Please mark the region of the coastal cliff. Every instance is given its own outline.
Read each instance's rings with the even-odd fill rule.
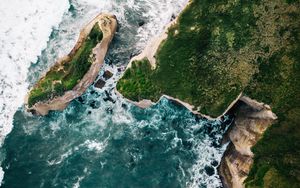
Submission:
[[[300,2],[279,0],[271,1],[264,0],[258,1],[231,1],[219,2],[190,0],[188,4],[178,17],[167,27],[162,36],[152,41],[140,55],[132,60],[117,85],[117,92],[139,107],[146,108],[154,104],[163,97],[177,101],[195,114],[199,114],[208,118],[218,118],[230,111],[236,115],[235,125],[228,131],[229,138],[232,142],[229,146],[223,158],[219,172],[226,187],[298,187],[300,180],[300,162],[299,158],[300,144],[299,120],[300,114],[300,72],[299,68],[300,30]]]
[[[251,167],[253,163],[253,159],[254,155],[251,149],[262,137],[263,134],[266,130],[277,118],[275,114],[271,110],[269,106],[251,99],[244,96],[240,98],[240,99],[230,111],[235,117],[234,125],[228,130],[227,135],[224,139],[225,142],[230,141],[226,151],[222,158],[221,163],[219,167],[219,174],[222,180],[223,186],[226,188],[241,188],[245,187],[244,182],[248,175]]]
[[[55,64],[39,81],[30,91],[26,99],[25,105],[28,110],[29,111],[35,114],[42,115],[46,115],[51,110],[64,110],[70,102],[84,93],[87,88],[93,83],[96,78],[103,63],[106,54],[117,27],[117,21],[115,16],[110,14],[101,13],[85,26],[81,31],[77,43],[68,55],[58,60]],[[81,72],[82,76],[78,76],[79,72],[84,70],[87,72]],[[76,58],[76,62],[71,62]],[[87,61],[87,65],[82,63]],[[50,86],[44,86],[50,83]],[[69,67],[71,67],[71,71],[69,71]],[[72,64],[75,64],[73,69]],[[53,78],[49,79],[49,77],[55,77]],[[47,92],[51,94],[44,94]]]

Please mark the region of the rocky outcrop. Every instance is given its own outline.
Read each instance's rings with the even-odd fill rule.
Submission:
[[[265,131],[277,118],[268,105],[258,102],[247,97],[243,96],[240,99],[231,110],[231,112],[235,117],[235,121],[228,131],[226,136],[224,142],[230,141],[226,151],[223,156],[221,163],[219,167],[219,172],[224,188],[241,188],[245,187],[243,183],[249,173],[251,166],[253,162],[253,154],[250,148],[255,145],[262,136]]]
[[[93,83],[97,76],[101,67],[102,67],[107,50],[117,28],[117,21],[115,16],[110,14],[102,13],[96,17],[90,22],[81,30],[79,38],[76,44],[70,53],[66,56],[58,60],[55,64],[59,64],[65,61],[71,60],[86,38],[89,34],[95,24],[98,24],[103,34],[103,37],[100,43],[96,45],[96,46],[93,50],[93,56],[95,57],[89,70],[73,89],[65,92],[62,96],[55,97],[55,98],[45,102],[42,101],[35,104],[29,108],[27,104],[28,104],[28,99],[26,99],[25,104],[28,110],[35,114],[42,115],[46,115],[51,110],[61,110],[65,109],[70,102],[84,93],[89,86]]]

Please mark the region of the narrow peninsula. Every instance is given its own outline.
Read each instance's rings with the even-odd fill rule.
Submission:
[[[300,31],[300,2],[293,0],[260,0],[254,1],[250,0],[208,1],[190,0],[188,4],[178,17],[167,28],[166,32],[158,40],[153,40],[143,52],[132,60],[117,85],[117,91],[127,99],[141,107],[147,107],[158,101],[163,96],[178,101],[197,114],[204,114],[210,117],[217,118],[230,111],[235,115],[235,123],[228,133],[232,143],[228,148],[222,160],[219,172],[221,176],[224,187],[298,187],[300,183],[300,128]]]
[[[97,16],[81,30],[77,43],[68,55],[58,60],[50,69],[33,87],[30,91],[26,99],[26,106],[29,111],[39,115],[46,115],[51,110],[64,110],[70,102],[84,93],[87,88],[93,83],[97,76],[102,65],[110,43],[115,33],[117,26],[117,21],[115,15],[106,14],[102,13]]]

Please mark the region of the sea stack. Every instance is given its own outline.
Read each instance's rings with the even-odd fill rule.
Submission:
[[[25,105],[28,110],[34,114],[41,115],[47,115],[50,110],[64,110],[70,102],[83,94],[90,85],[94,82],[104,61],[105,56],[108,50],[110,42],[111,42],[116,31],[117,25],[117,21],[114,15],[105,13],[101,13],[86,25],[81,31],[77,42],[69,54],[58,60],[42,78],[33,86],[25,100]]]

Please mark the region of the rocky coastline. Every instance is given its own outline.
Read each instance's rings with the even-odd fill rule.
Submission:
[[[195,107],[178,99],[165,95],[160,98],[160,100],[164,97],[183,106],[196,115],[212,120],[220,119],[222,117],[227,114],[234,115],[235,119],[232,125],[227,131],[225,136],[223,139],[223,144],[229,143],[218,168],[219,175],[224,188],[245,188],[244,181],[249,173],[253,162],[254,155],[251,150],[251,147],[255,145],[262,137],[263,134],[267,129],[278,118],[272,111],[269,105],[263,104],[242,95],[242,92],[238,98],[231,103],[223,114],[217,118],[213,118],[208,115],[202,114],[192,109]],[[151,101],[145,99],[137,102],[126,99],[129,102],[139,107],[144,109],[156,104]],[[120,97],[121,95],[116,89],[116,92]]]
[[[46,115],[52,110],[64,110],[71,101],[83,94],[88,87],[93,83],[97,76],[101,67],[103,66],[104,59],[109,47],[109,45],[112,40],[117,28],[117,21],[115,16],[111,14],[106,13],[102,13],[97,16],[91,21],[82,29],[80,33],[79,38],[76,44],[69,54],[64,57],[59,59],[54,65],[60,65],[62,62],[71,60],[86,38],[92,29],[95,24],[98,24],[100,29],[103,33],[103,37],[100,43],[97,44],[92,53],[94,57],[92,64],[88,71],[80,81],[76,85],[72,90],[67,91],[61,96],[59,96],[45,102],[44,101],[40,101],[29,108],[28,101],[28,96],[26,97],[25,102],[25,106],[29,112],[38,115]]]
[[[253,163],[253,159],[254,155],[251,149],[262,137],[263,133],[267,130],[267,128],[273,124],[277,117],[271,110],[269,105],[263,104],[249,98],[249,97],[244,96],[239,99],[239,101],[230,109],[229,113],[235,116],[235,121],[228,130],[223,140],[224,144],[230,142],[222,158],[218,171],[222,181],[224,188],[241,188],[245,187],[244,181],[249,173],[251,167]]]
[[[271,110],[270,106],[256,101],[240,93],[237,98],[233,101],[231,103],[223,113],[216,118],[214,118],[206,114],[199,113],[199,110],[192,105],[171,96],[166,95],[162,95],[158,101],[159,102],[162,98],[166,98],[175,102],[185,107],[194,114],[212,120],[220,119],[222,117],[227,114],[232,114],[236,117],[233,125],[229,128],[223,141],[224,144],[230,142],[223,156],[218,170],[222,183],[225,188],[245,188],[244,181],[249,173],[253,160],[254,155],[251,150],[251,147],[255,145],[259,141],[266,130],[277,118],[275,114]],[[167,32],[170,27],[177,22],[177,17],[167,25],[164,31],[160,36],[153,38],[141,53],[131,59],[126,69],[130,68],[133,61],[140,60],[147,58],[151,65],[152,69],[155,69],[156,65],[155,55],[160,45],[167,37]],[[124,98],[129,102],[139,107],[144,109],[156,104],[156,103],[150,100],[146,99],[139,101],[134,101]],[[115,89],[116,94],[123,97],[121,93]]]

